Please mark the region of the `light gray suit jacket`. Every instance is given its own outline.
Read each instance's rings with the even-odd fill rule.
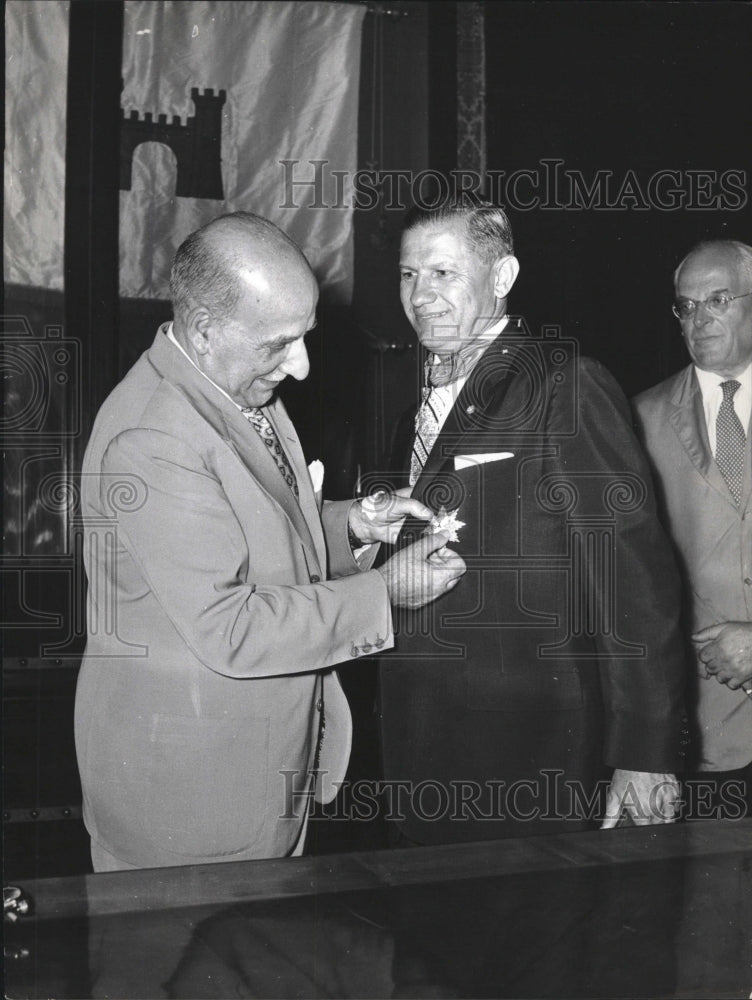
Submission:
[[[685,584],[688,629],[693,631],[724,621],[752,621],[752,491],[749,428],[747,436],[743,493],[740,505],[736,505],[711,452],[703,410],[702,395],[692,364],[682,371],[636,397],[633,403],[639,431],[653,468],[666,525],[676,545]],[[703,667],[698,659],[697,679],[692,678],[696,692],[696,737],[699,744],[694,764],[701,770],[734,770],[752,761],[752,701],[740,690],[732,690],[712,677],[706,680]]]
[[[243,416],[168,339],[162,327],[154,343],[105,402],[97,418],[84,460],[82,484],[86,568],[89,582],[88,637],[76,698],[76,745],[83,787],[85,820],[92,837],[117,858],[142,867],[283,856],[292,850],[301,832],[305,788],[320,740],[318,796],[332,798],[347,766],[351,732],[350,712],[332,665],[393,644],[387,588],[377,571],[360,572],[347,543],[347,503],[318,506],[295,431],[278,400],[267,408],[297,476],[301,498],[297,502],[262,441]],[[319,740],[322,709],[326,730]]]

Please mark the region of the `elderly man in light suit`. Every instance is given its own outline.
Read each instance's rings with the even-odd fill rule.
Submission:
[[[379,506],[344,503],[319,506],[295,431],[275,393],[284,377],[306,378],[309,366],[303,337],[314,326],[318,291],[312,272],[298,248],[271,223],[244,212],[220,218],[189,237],[177,252],[172,274],[174,321],[159,330],[154,343],[105,402],[97,418],[84,459],[82,496],[89,589],[88,639],[76,697],[76,742],[95,871],[284,856],[301,850],[311,783],[322,800],[332,798],[348,764],[351,716],[332,665],[393,645],[390,604],[419,606],[451,588],[464,570],[461,558],[445,549],[446,534],[436,533],[377,569],[361,568],[352,555],[354,546],[393,538],[405,514],[431,517],[424,505],[398,496]]]
[[[693,815],[738,816],[744,807],[752,814],[752,519],[752,492],[749,433],[752,398],[752,248],[740,242],[727,240],[703,243],[691,251],[675,271],[675,310],[692,363],[680,372],[635,398],[634,405],[637,421],[653,468],[668,528],[677,547],[685,581],[689,629],[696,653],[697,673],[692,718],[695,739],[689,774],[695,768],[714,792],[711,812],[701,799],[689,804]]]

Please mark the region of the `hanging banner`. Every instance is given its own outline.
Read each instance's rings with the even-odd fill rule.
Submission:
[[[68,3],[57,0],[46,2],[23,0],[7,0],[5,7],[6,56],[5,171],[4,204],[5,265],[4,274],[6,283],[60,290],[63,286],[67,73],[68,55]]]
[[[248,210],[274,221],[304,249],[321,284],[335,300],[348,301],[352,285],[352,178],[356,168],[360,36],[364,9],[355,5],[318,2],[159,2],[132,0],[125,3],[123,70],[120,203],[121,296],[167,298],[169,270],[175,250],[190,232],[224,212]]]
[[[360,38],[365,9],[356,5],[319,2],[228,2],[129,0],[125,3],[122,77],[120,192],[120,292],[124,297],[168,298],[169,271],[174,252],[187,234],[222,213],[246,209],[271,219],[302,246],[329,297],[348,302],[352,286],[352,179],[356,169]],[[63,0],[7,0],[6,11],[5,279],[8,283],[63,289],[66,106],[68,42],[68,3]]]

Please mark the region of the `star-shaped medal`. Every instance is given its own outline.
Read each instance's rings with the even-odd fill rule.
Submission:
[[[458,542],[459,538],[458,534],[459,530],[465,526],[465,523],[458,519],[459,508],[453,511],[447,511],[445,507],[441,506],[438,511],[431,519],[427,527],[426,532],[432,534],[442,531],[448,532],[450,542]]]

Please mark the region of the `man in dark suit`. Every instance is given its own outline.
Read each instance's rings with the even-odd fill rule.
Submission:
[[[692,364],[639,396],[633,401],[636,417],[654,472],[667,529],[676,544],[685,584],[687,630],[693,641],[696,667],[690,703],[693,741],[687,766],[693,778],[684,795],[693,816],[737,816],[745,808],[752,815],[752,537],[750,530],[752,487],[749,429],[752,404],[752,247],[727,239],[702,244],[692,250],[675,271],[675,311]]]
[[[352,545],[386,540],[404,514],[431,516],[419,503],[399,497],[369,508],[350,502],[321,505],[293,427],[277,394],[284,378],[305,379],[309,369],[304,337],[314,327],[318,292],[314,275],[299,248],[271,223],[245,212],[218,218],[186,239],[177,252],[171,279],[175,316],[101,407],[84,457],[82,491],[88,597],[88,638],[76,694],[76,744],[95,871],[285,856],[303,849],[308,797],[314,783],[320,800],[333,799],[350,755],[351,717],[333,665],[392,645],[391,605],[418,605],[451,587],[463,570],[460,557],[443,550],[444,535],[374,570],[355,562]]]
[[[411,433],[410,478],[413,496],[440,513],[469,569],[461,584],[427,611],[398,613],[395,651],[384,661],[381,673],[383,757],[389,813],[405,842],[434,843],[509,837],[577,829],[603,813],[594,795],[607,787],[604,826],[614,826],[623,815],[640,824],[671,820],[676,796],[684,672],[678,629],[678,580],[668,542],[657,521],[647,465],[630,428],[628,404],[611,376],[595,360],[578,358],[575,344],[558,337],[533,338],[507,316],[507,299],[518,272],[508,220],[500,209],[454,205],[409,216],[402,242],[400,262],[402,305],[427,354],[428,384]],[[398,545],[421,533],[425,526],[405,524]]]

